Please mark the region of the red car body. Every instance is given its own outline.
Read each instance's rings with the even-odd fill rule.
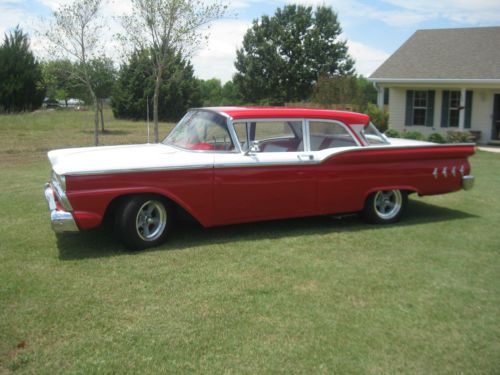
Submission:
[[[155,159],[162,158],[162,150],[156,147],[165,147],[165,166],[155,160],[156,165],[135,165],[129,168],[126,163],[108,168],[95,166],[82,167],[86,159],[101,148],[93,148],[53,151],[48,155],[53,165],[55,178],[47,186],[46,195],[50,206],[52,197],[53,226],[56,231],[67,231],[97,227],[117,200],[139,194],[154,194],[164,198],[188,212],[205,227],[246,222],[305,216],[358,212],[363,210],[369,197],[376,192],[397,190],[422,195],[444,194],[471,187],[473,182],[468,159],[476,151],[473,144],[441,145],[423,142],[389,140],[382,136],[380,143],[370,144],[369,137],[362,132],[369,126],[369,119],[366,115],[348,112],[311,109],[230,107],[201,109],[224,119],[232,140],[223,139],[226,148],[234,147],[231,151],[221,151],[218,141],[192,143],[188,148],[176,147],[170,144],[149,146]],[[274,119],[293,124],[304,142],[303,150],[287,152],[294,136],[260,140],[261,144],[269,143],[280,152],[250,152],[250,144],[244,151],[241,140],[234,140],[236,126],[249,128],[251,124],[273,124]],[[312,149],[311,124],[334,124],[347,133],[341,136],[346,138],[353,146]],[[105,147],[111,159],[118,149]],[[119,151],[133,156],[135,148],[126,151],[122,147]],[[72,167],[72,157],[78,166]]]

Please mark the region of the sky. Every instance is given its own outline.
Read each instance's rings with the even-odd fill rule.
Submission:
[[[500,26],[500,0],[375,0],[371,1],[353,0],[306,0],[294,1],[272,0],[234,0],[226,3],[230,6],[225,17],[213,23],[209,30],[204,31],[208,36],[207,42],[199,46],[191,60],[197,77],[204,79],[217,78],[224,82],[230,80],[235,71],[234,64],[236,50],[240,47],[245,33],[253,20],[265,15],[272,16],[277,9],[289,4],[300,4],[310,6],[324,5],[332,7],[337,13],[343,32],[341,37],[348,42],[349,52],[356,62],[356,73],[368,76],[372,73],[418,29]],[[32,38],[31,46],[38,58],[48,58],[43,40],[33,31],[39,28],[41,18],[48,18],[65,0],[0,0],[0,32],[4,34],[19,24]],[[103,15],[110,17],[130,12],[131,6],[129,0],[105,0]],[[118,48],[115,42],[110,42],[105,53],[115,59]],[[120,31],[120,24],[111,20],[109,36]]]

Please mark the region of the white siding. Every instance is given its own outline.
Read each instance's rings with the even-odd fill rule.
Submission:
[[[400,88],[389,88],[389,128],[391,128],[400,131],[404,130],[405,119],[406,99],[406,89]]]
[[[480,130],[482,133],[480,141],[482,143],[488,143],[491,139],[493,116],[494,94],[496,93],[500,94],[500,90],[495,90],[479,89],[474,91],[471,125],[471,130]]]
[[[456,87],[445,88],[401,87],[391,87],[389,99],[389,128],[401,131],[417,131],[425,135],[435,132],[445,135],[450,128],[442,128],[441,124],[442,90],[461,90]],[[406,90],[435,90],[434,117],[434,127],[418,126],[405,126],[406,100]],[[494,94],[500,94],[500,89],[482,89],[466,88],[473,92],[471,128],[466,130],[474,130],[481,131],[481,136],[480,143],[488,143],[491,139]],[[456,130],[456,128],[451,128],[451,130]]]

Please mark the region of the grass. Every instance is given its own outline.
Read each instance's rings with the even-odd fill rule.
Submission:
[[[42,189],[50,168],[44,152],[50,148],[92,144],[91,113],[44,112],[36,114],[0,117],[0,205],[3,214],[0,218],[0,374],[13,372],[42,374],[65,373],[231,373],[476,374],[500,373],[500,198],[500,154],[478,152],[472,159],[473,172],[477,177],[475,189],[441,196],[411,199],[406,219],[394,226],[370,226],[353,217],[342,219],[321,217],[204,229],[189,223],[178,226],[175,235],[164,246],[140,253],[126,253],[105,229],[58,236],[51,231]],[[103,138],[105,144],[145,141],[145,124],[112,120],[108,112],[109,131]]]

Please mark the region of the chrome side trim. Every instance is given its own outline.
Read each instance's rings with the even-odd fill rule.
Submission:
[[[66,176],[93,175],[112,174],[132,173],[143,172],[156,172],[160,171],[181,170],[213,169],[213,164],[201,164],[203,165],[183,166],[173,166],[151,167],[131,168],[115,170],[107,170],[85,171],[73,172],[65,173]]]
[[[297,155],[298,161],[276,162],[269,162],[247,163],[241,163],[237,162],[233,163],[221,163],[214,166],[215,169],[228,168],[236,168],[245,167],[254,168],[280,166],[297,166],[312,165],[316,165],[321,164],[321,161],[310,159],[310,155]],[[301,160],[300,156],[308,157],[306,160]]]
[[[467,191],[472,189],[474,185],[475,177],[472,175],[462,176],[462,189]]]
[[[54,191],[50,185],[46,182],[44,191],[45,197],[50,211],[51,225],[55,233],[75,232],[79,231],[75,221],[72,214],[69,212],[57,209],[57,207],[54,196]]]
[[[107,170],[85,171],[71,172],[63,173],[67,176],[91,175],[114,174],[128,173],[145,172],[155,172],[181,170],[187,170],[210,169],[223,167],[244,166],[248,165],[243,163],[227,164],[222,163],[217,165],[209,164],[174,166],[147,167],[120,169],[118,170]],[[468,145],[467,146],[475,145],[476,144],[470,143],[465,143],[461,144],[447,144],[443,145],[439,144],[433,145],[422,145],[400,146],[386,145],[365,147],[353,146],[348,149],[344,149],[340,151],[332,148],[330,153],[326,155],[321,159],[320,158],[309,164],[319,164],[331,158],[348,153],[369,152],[376,150],[385,150],[390,149],[394,150],[407,149],[436,148],[445,148]],[[259,163],[258,166],[276,165],[295,165],[300,163],[294,161],[282,163],[279,162]],[[222,154],[238,154],[231,151],[231,153],[219,153]],[[251,164],[247,166],[257,166],[256,164]],[[300,151],[304,153],[308,151]],[[320,151],[316,151],[315,154]]]

